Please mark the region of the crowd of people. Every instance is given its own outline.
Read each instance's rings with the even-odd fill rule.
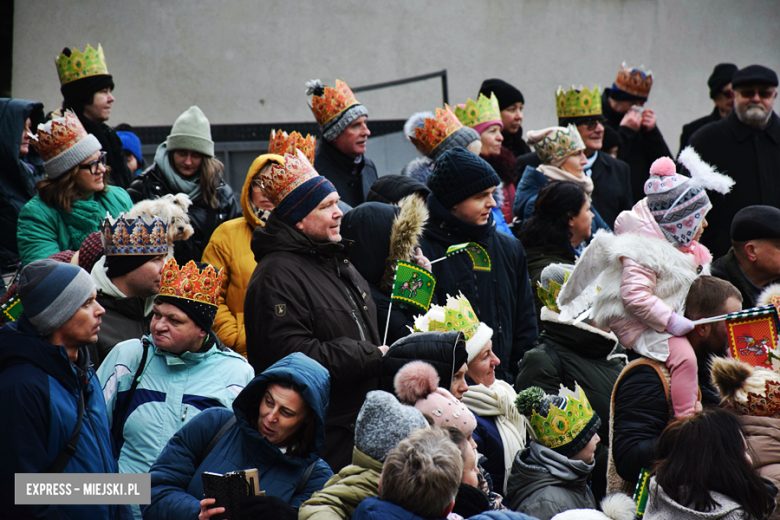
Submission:
[[[780,470],[778,372],[732,359],[725,322],[703,320],[778,301],[780,291],[780,190],[773,178],[780,170],[780,120],[773,109],[778,83],[777,73],[761,65],[717,64],[708,81],[714,112],[682,128],[680,156],[673,158],[648,103],[653,74],[623,65],[609,88],[583,86],[555,92],[558,122],[523,133],[524,96],[515,85],[488,78],[465,103],[412,114],[403,131],[420,155],[398,172],[381,172],[368,157],[369,112],[343,80],[330,87],[311,79],[304,88],[321,136],[272,131],[268,152],[254,159],[238,197],[226,183],[206,114],[194,105],[179,116],[147,167],[131,125],[108,126],[116,88],[101,47],[64,50],[57,59],[63,106],[45,115],[41,102],[2,98],[0,267],[3,277],[0,314],[0,408],[11,421],[0,433],[0,502],[6,518],[185,519],[232,518],[331,519],[442,518],[633,519],[638,513],[635,491],[649,493],[644,516],[649,519],[775,519]],[[150,473],[151,502],[132,505],[15,505],[15,473]],[[255,470],[255,489],[234,505],[210,496],[203,474]],[[486,266],[449,248],[462,243],[480,251]],[[410,280],[399,280],[398,260],[418,270]],[[395,298],[396,281],[409,293],[405,301]],[[425,305],[414,299],[417,290],[431,295]]]

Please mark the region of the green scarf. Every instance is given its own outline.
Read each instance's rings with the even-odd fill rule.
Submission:
[[[154,160],[172,193],[177,193],[179,192],[186,193],[193,202],[199,199],[201,195],[200,178],[200,172],[194,175],[190,178],[184,178],[175,171],[170,162],[168,157],[167,144],[164,142],[157,147]]]
[[[102,206],[96,201],[93,193],[87,200],[76,200],[71,205],[71,213],[67,213],[63,209],[57,208],[68,229],[70,235],[69,250],[77,251],[88,235],[100,229],[104,216]]]

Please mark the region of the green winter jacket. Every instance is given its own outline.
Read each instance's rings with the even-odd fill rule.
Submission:
[[[69,250],[78,250],[82,242],[90,233],[98,231],[108,211],[114,219],[132,207],[132,200],[125,190],[116,186],[107,186],[108,192],[94,194],[87,199],[74,202],[70,214],[60,209],[50,206],[41,200],[37,194],[23,207],[19,215],[17,229],[17,243],[22,264],[25,265],[35,260],[44,259],[57,252]]]
[[[303,503],[299,510],[299,520],[311,520],[350,519],[358,505],[366,498],[378,495],[379,481],[383,464],[367,456],[355,447],[353,451],[352,465],[347,466],[338,473],[329,479],[322,490],[314,493],[309,500]]]

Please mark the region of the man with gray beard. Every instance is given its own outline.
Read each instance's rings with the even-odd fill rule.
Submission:
[[[721,172],[731,176],[736,182],[731,192],[724,196],[714,195],[711,199],[713,210],[708,214],[709,228],[700,241],[709,248],[715,258],[725,255],[731,246],[729,232],[734,215],[742,208],[756,204],[780,207],[780,120],[772,108],[777,95],[778,78],[775,71],[760,65],[751,65],[735,72],[732,79],[734,109],[721,121],[708,124],[693,134],[689,143],[699,154],[704,162],[711,164]]]

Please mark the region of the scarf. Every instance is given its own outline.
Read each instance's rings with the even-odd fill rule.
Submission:
[[[482,225],[471,224],[460,219],[454,215],[437,200],[434,194],[428,195],[427,204],[431,215],[461,232],[467,238],[473,241],[484,241],[488,233],[494,225],[493,216],[491,211],[488,222]]]
[[[200,173],[197,173],[190,178],[186,178],[178,174],[173,168],[168,157],[167,144],[164,142],[158,146],[154,160],[166,183],[173,193],[181,192],[186,193],[193,202],[199,199],[201,195],[200,178]]]
[[[588,196],[592,195],[593,187],[593,181],[589,176],[583,175],[582,177],[578,177],[557,167],[551,165],[543,164],[538,167],[539,172],[540,171],[550,180],[568,181],[573,182],[579,185],[584,189]]]
[[[697,241],[692,241],[686,246],[677,247],[677,249],[687,254],[693,254],[695,264],[699,266],[707,264],[712,262],[712,256],[708,249]]]
[[[71,213],[67,213],[62,208],[56,208],[64,222],[70,236],[70,240],[68,246],[68,250],[78,251],[81,245],[88,235],[99,230],[105,216],[104,211],[101,206],[95,199],[94,193],[88,200],[76,200],[71,205]]]

